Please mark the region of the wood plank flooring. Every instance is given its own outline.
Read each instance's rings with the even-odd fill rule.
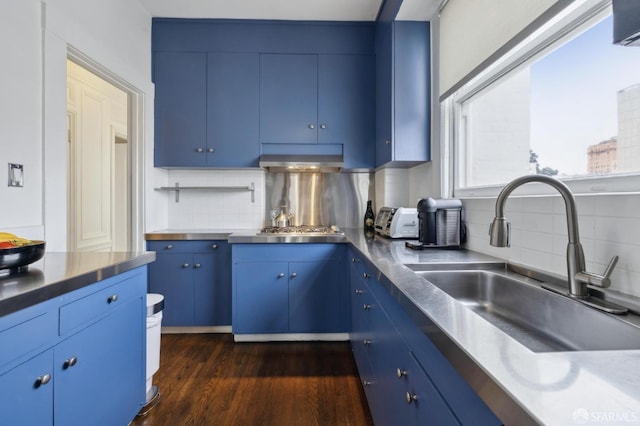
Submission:
[[[144,417],[138,417],[132,422],[132,426],[223,425],[279,425],[373,425],[348,342],[234,343],[231,334],[163,334],[161,341],[161,369],[155,374],[153,383],[159,387],[162,397],[161,402]]]

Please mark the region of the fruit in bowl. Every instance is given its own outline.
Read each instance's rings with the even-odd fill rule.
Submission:
[[[0,269],[8,269],[12,272],[17,272],[25,269],[30,264],[42,258],[44,254],[45,246],[45,241],[33,240],[22,238],[10,233],[0,232]]]

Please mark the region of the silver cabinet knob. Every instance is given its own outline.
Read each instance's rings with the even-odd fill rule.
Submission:
[[[66,359],[63,364],[63,369],[67,369],[76,365],[77,363],[77,357],[73,356],[73,357]]]
[[[279,275],[278,273],[278,278],[282,278],[286,275],[284,273],[280,273]]]
[[[327,126],[325,124],[321,124],[320,127],[322,129],[326,129]]]
[[[402,368],[397,368],[396,373],[396,375],[399,379],[407,376],[407,370],[401,369]]]
[[[34,382],[34,387],[37,388],[42,385],[45,385],[49,383],[51,379],[51,375],[50,373],[46,373],[46,374],[37,377],[35,383]]]
[[[385,140],[385,144],[390,145],[391,144],[391,140],[390,139],[386,139],[388,140]]]
[[[372,342],[372,340],[368,339],[364,339],[363,342],[364,345],[367,346],[371,344]]]
[[[360,260],[359,258],[354,258],[356,257],[352,258],[352,263],[356,263],[361,261]]]
[[[310,129],[315,129],[315,125],[313,124],[309,124],[308,127]]]
[[[297,277],[297,273],[295,272],[294,271],[291,275],[291,278],[293,278]]]
[[[217,249],[218,247],[218,245],[216,244],[214,244],[210,247],[213,249]]]
[[[364,381],[363,379],[362,384],[364,387],[370,386],[373,382],[365,380]]]
[[[363,277],[364,279],[368,279],[370,278],[370,274],[365,272],[364,274],[363,272]]]
[[[356,295],[360,295],[364,293],[364,291],[360,289],[355,289],[355,293]]]
[[[364,310],[370,310],[372,306],[373,305],[368,304],[364,304],[363,307]]]
[[[406,392],[405,398],[407,403],[410,404],[418,400],[418,396],[409,392]]]
[[[195,263],[194,266],[194,268],[200,268],[201,266],[201,264],[197,263]]]
[[[207,151],[208,153],[212,153],[216,150],[213,148],[208,148]]]
[[[107,298],[107,302],[110,303],[116,302],[118,300],[118,296],[117,294],[113,294]]]
[[[190,264],[188,263],[184,263],[182,266],[182,268],[189,268],[190,266]]]
[[[173,249],[173,245],[170,244],[166,246],[166,249],[169,250]]]
[[[196,152],[200,153],[204,152],[204,149],[202,148],[196,148]]]

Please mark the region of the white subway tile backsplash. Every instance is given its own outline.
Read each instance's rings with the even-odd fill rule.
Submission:
[[[463,200],[465,215],[470,232],[470,237],[467,248],[535,268],[566,276],[567,225],[564,202],[560,196],[516,198],[508,201],[505,215],[512,224],[511,248],[497,248],[490,246],[487,231],[494,214],[495,199],[469,199]],[[640,296],[640,197],[636,195],[619,195],[601,196],[576,196],[580,240],[584,251],[587,268],[590,272],[599,273],[603,272],[611,257],[616,254],[620,256],[619,264],[614,271],[611,288],[629,295]],[[509,207],[512,200],[517,202]]]
[[[210,190],[194,191],[181,191],[179,203],[173,201],[174,193],[167,193],[170,200],[168,204],[168,229],[258,229],[263,227],[264,203],[264,174],[262,170],[246,169],[244,170],[169,170],[169,185],[173,186],[177,182],[182,186],[249,186],[252,182],[256,190],[254,194],[255,202],[251,202],[251,192],[247,191]]]

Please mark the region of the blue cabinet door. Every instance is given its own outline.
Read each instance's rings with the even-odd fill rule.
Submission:
[[[157,253],[156,260],[149,268],[149,292],[158,293],[164,295],[163,326],[189,326],[194,324],[194,296],[193,273],[194,269],[193,254],[189,253]]]
[[[153,68],[155,88],[155,145],[154,166],[159,167],[168,166],[181,167],[205,166],[207,137],[206,121],[207,101],[207,60],[205,52],[155,52]]]
[[[329,333],[345,331],[346,312],[342,304],[344,298],[340,296],[340,283],[344,281],[341,262],[335,261],[308,261],[306,262],[290,262],[289,267],[289,331],[293,333]]]
[[[265,143],[317,143],[318,87],[318,74],[317,55],[275,54],[260,54],[260,142]]]
[[[392,21],[394,22],[377,22],[375,30],[376,64],[376,165],[380,166],[390,162],[410,166],[430,160],[430,111],[431,99],[430,76],[430,28],[428,22]]]
[[[207,165],[218,167],[257,167],[260,153],[259,134],[259,55],[255,53],[232,53],[208,52],[207,103]]]
[[[231,325],[231,268],[229,244],[225,241],[211,241],[207,248],[211,253],[194,253],[194,326],[226,326]]]
[[[318,55],[318,142],[325,144],[342,144],[345,164],[346,168],[371,168],[375,166],[375,150],[371,147],[374,135],[374,117],[375,111],[374,98],[375,94],[374,77],[374,61],[372,56],[364,55]]]
[[[375,29],[376,71],[376,130],[375,134],[376,166],[379,166],[392,160],[393,121],[393,105],[392,80],[393,76],[392,71],[393,66],[392,47],[392,22],[377,22]]]
[[[239,262],[234,265],[235,269],[235,292],[233,333],[278,333],[287,332],[289,328],[288,305],[288,262]]]
[[[54,348],[54,376],[55,382],[54,423],[58,425],[73,425],[79,422],[99,426],[126,425],[133,419],[144,403],[145,399],[146,326],[145,321],[146,304],[142,296],[121,306],[111,314],[61,343]],[[76,362],[69,363],[74,357]]]
[[[0,408],[1,418],[0,423],[14,426],[53,425],[53,392],[54,388],[53,377],[53,350],[48,350],[0,376],[0,387],[3,391],[0,400]],[[42,384],[42,379],[48,374],[47,382]]]

